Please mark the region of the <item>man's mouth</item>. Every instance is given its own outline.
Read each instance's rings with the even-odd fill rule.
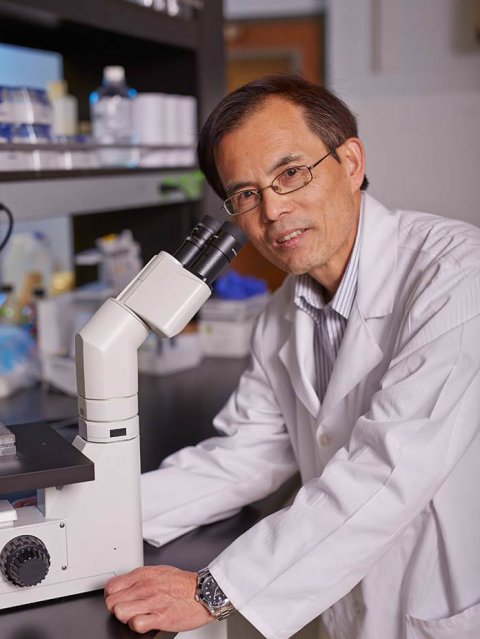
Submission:
[[[282,244],[299,236],[303,233],[305,229],[300,229],[291,232],[285,235],[280,237],[276,240],[278,244]]]

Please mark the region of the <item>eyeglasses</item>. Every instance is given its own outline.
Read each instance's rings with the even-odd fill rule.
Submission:
[[[292,166],[282,172],[274,178],[271,184],[260,189],[251,189],[239,191],[223,201],[223,206],[226,212],[231,216],[238,216],[256,208],[261,203],[263,190],[270,188],[279,195],[289,194],[302,188],[309,184],[313,179],[312,169],[317,166],[336,150],[332,149],[315,163],[310,166]]]

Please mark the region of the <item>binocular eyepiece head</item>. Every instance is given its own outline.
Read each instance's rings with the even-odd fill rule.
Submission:
[[[226,266],[231,262],[248,240],[245,234],[233,223],[226,221],[222,224],[212,217],[207,215],[194,227],[189,235],[176,252],[174,256],[185,268],[204,281],[210,286]]]

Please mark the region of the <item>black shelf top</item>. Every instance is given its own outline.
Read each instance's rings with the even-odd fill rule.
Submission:
[[[63,22],[70,22],[139,39],[196,51],[199,41],[198,30],[198,21],[175,17],[123,0],[66,0],[0,0],[0,13],[21,21],[51,28],[60,28]]]

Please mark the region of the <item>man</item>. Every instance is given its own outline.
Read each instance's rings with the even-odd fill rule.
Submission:
[[[141,569],[110,581],[106,590],[108,608],[139,632],[151,629],[180,630],[198,627],[236,609],[270,639],[286,639],[321,613],[333,639],[472,639],[480,637],[480,551],[478,542],[480,466],[480,232],[470,225],[422,213],[388,210],[365,193],[365,151],[349,109],[328,91],[291,76],[274,76],[255,81],[226,97],[213,112],[202,131],[199,144],[199,161],[210,183],[225,201],[225,208],[263,255],[290,275],[258,319],[252,343],[251,364],[215,423],[223,435],[173,455],[157,470],[143,476],[144,536],[159,545],[194,527],[218,519],[275,490],[287,478],[300,469],[303,485],[291,506],[263,520],[233,543],[200,575],[165,567]]]

